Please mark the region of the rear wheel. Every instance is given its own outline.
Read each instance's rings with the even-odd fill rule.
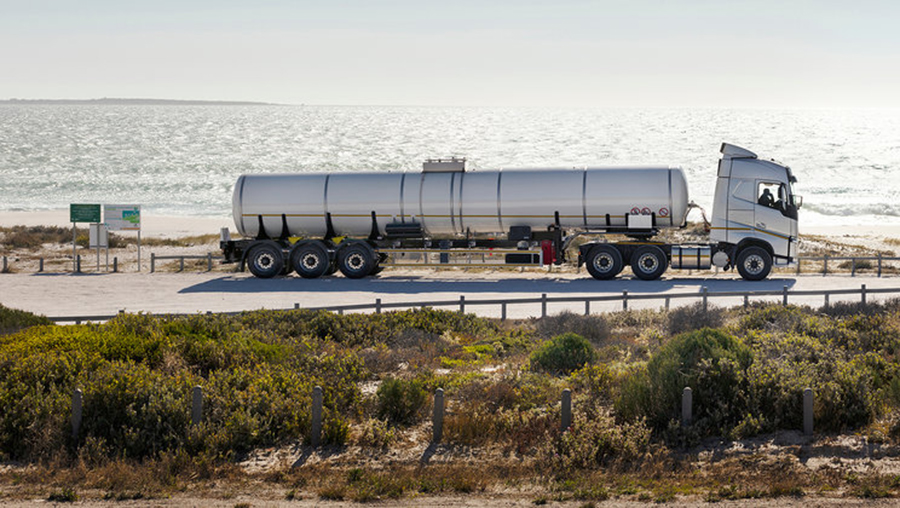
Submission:
[[[342,248],[338,254],[338,268],[346,277],[354,279],[362,278],[370,274],[375,267],[375,254],[372,248],[367,244],[360,242],[355,242]]]
[[[765,279],[771,271],[772,265],[772,256],[764,249],[760,247],[752,246],[744,249],[737,255],[737,269],[743,279],[750,281],[757,281]]]
[[[653,245],[646,245],[639,248],[632,254],[631,261],[631,265],[634,275],[643,280],[655,280],[661,277],[667,268],[668,262],[667,256],[663,250],[657,246]]]
[[[316,278],[326,274],[331,264],[327,251],[324,246],[317,242],[308,242],[297,246],[293,251],[291,255],[291,264],[296,272],[303,278]]]
[[[284,260],[282,251],[277,245],[269,243],[263,243],[251,248],[247,257],[248,268],[253,275],[260,278],[270,278],[283,273],[284,267]]]
[[[588,272],[596,279],[601,280],[608,280],[613,278],[621,272],[624,266],[621,254],[613,245],[604,244],[594,246],[589,250],[585,261]]]

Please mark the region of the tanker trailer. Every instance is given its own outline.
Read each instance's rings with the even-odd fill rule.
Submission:
[[[578,266],[584,264],[595,279],[612,279],[628,265],[636,277],[647,280],[658,279],[668,269],[737,268],[744,280],[763,280],[774,265],[789,265],[796,258],[797,212],[802,200],[790,189],[795,180],[789,168],[774,161],[764,161],[748,150],[726,143],[722,145],[708,244],[669,244],[652,239],[663,229],[685,227],[688,213],[693,206],[682,169],[660,166],[611,168],[467,170],[465,159],[439,159],[426,161],[421,172],[269,174],[241,175],[232,194],[234,221],[242,240],[221,239],[226,262],[245,263],[256,277],[267,278],[296,271],[303,278],[314,278],[340,271],[351,279],[378,273],[384,266],[470,266],[480,264],[510,266],[558,265],[567,261],[567,250],[574,238],[589,237],[578,249]],[[627,241],[609,241],[609,235],[625,235]]]

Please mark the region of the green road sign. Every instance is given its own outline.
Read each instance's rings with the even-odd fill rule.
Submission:
[[[97,204],[70,204],[70,222],[76,223],[80,222],[93,223],[99,223],[101,220],[101,205]]]

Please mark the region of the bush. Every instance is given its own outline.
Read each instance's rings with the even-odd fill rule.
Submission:
[[[606,319],[600,315],[592,315],[586,316],[567,311],[561,313],[536,320],[536,332],[541,337],[547,339],[566,333],[572,333],[582,336],[594,344],[600,345],[608,341],[610,333],[609,326]]]
[[[376,393],[378,416],[396,424],[414,424],[427,401],[427,393],[420,382],[416,380],[405,380],[394,378],[388,378],[382,382]]]
[[[531,370],[543,371],[558,374],[568,374],[595,360],[596,354],[590,342],[580,335],[573,333],[564,333],[544,343],[530,355]]]
[[[34,326],[43,325],[53,325],[53,322],[46,318],[29,312],[7,308],[0,304],[0,335],[11,334],[23,329]]]
[[[724,310],[716,307],[710,306],[704,311],[701,301],[692,305],[679,307],[668,313],[668,330],[671,335],[674,335],[703,328],[717,328],[722,326],[724,322]]]
[[[670,420],[679,418],[683,387],[691,387],[693,392],[695,424],[710,430],[728,431],[741,420],[747,406],[747,379],[745,373],[752,363],[753,356],[750,349],[735,337],[719,330],[704,329],[677,336],[658,350],[644,368],[638,370],[626,380],[616,404],[620,413],[628,419],[635,420],[645,417],[652,428],[660,431],[666,429]]]

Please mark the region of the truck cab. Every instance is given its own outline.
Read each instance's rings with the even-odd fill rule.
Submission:
[[[760,160],[754,152],[726,143],[721,146],[722,157],[719,164],[710,235],[710,240],[719,246],[712,260],[715,265],[723,268],[736,267],[745,279],[758,280],[766,277],[772,266],[785,266],[793,263],[797,256],[798,228],[798,212],[803,200],[793,193],[792,185],[796,180],[789,167],[774,161]]]

